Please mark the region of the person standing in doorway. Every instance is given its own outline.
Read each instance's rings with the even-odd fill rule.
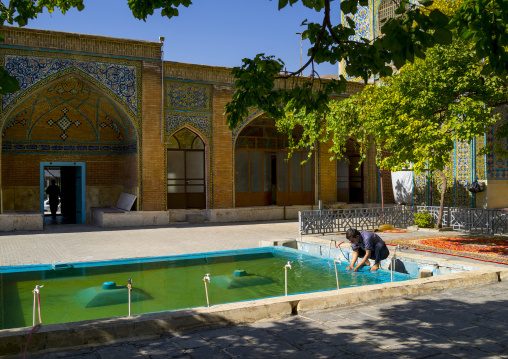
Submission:
[[[51,181],[51,185],[47,187],[46,192],[49,198],[49,202],[51,214],[54,219],[56,218],[56,214],[60,200],[60,190],[59,186],[56,185],[56,182],[53,178]]]

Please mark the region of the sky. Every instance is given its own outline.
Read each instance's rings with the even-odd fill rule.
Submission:
[[[65,16],[58,12],[40,14],[37,19],[29,21],[26,27],[30,28],[98,35],[141,40],[158,41],[160,36],[165,37],[164,46],[164,60],[171,61],[229,67],[240,66],[242,58],[252,58],[259,53],[275,56],[283,60],[288,71],[296,71],[300,66],[300,35],[295,34],[304,30],[301,26],[302,21],[306,19],[310,22],[322,22],[322,15],[299,4],[278,11],[278,0],[193,0],[193,4],[187,8],[181,7],[179,16],[171,19],[160,16],[160,10],[147,18],[146,22],[134,18],[127,4],[127,0],[84,0],[85,9],[80,12],[73,8]],[[319,75],[338,74],[338,65],[322,64],[316,68]],[[340,2],[337,0],[332,3],[332,24],[340,23]],[[310,42],[303,40],[303,64],[308,59],[307,54]],[[303,75],[309,75],[308,69]]]

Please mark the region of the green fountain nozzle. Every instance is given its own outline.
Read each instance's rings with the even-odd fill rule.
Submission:
[[[235,277],[243,277],[248,276],[248,273],[244,270],[234,270],[233,275]]]
[[[134,302],[144,301],[154,299],[151,295],[140,288],[130,288],[127,286],[118,286],[114,281],[102,283],[102,286],[90,287],[77,292],[76,298],[81,307],[88,308],[100,307],[113,305],[124,304],[128,304],[128,299],[129,289],[131,292],[131,301]]]
[[[104,282],[101,287],[102,289],[107,290],[115,289],[117,288],[116,283],[112,281],[107,281],[109,282]]]

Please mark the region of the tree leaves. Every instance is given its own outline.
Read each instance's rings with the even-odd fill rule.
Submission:
[[[345,147],[345,142],[350,136],[359,142],[361,155],[366,156],[369,149],[375,146],[377,150],[377,163],[379,167],[394,170],[411,167],[417,172],[425,170],[442,170],[449,160],[449,153],[453,150],[455,141],[469,141],[486,132],[488,128],[498,120],[498,116],[491,116],[495,106],[508,100],[507,84],[500,77],[492,76],[484,77],[480,75],[482,66],[474,50],[474,46],[462,41],[455,41],[451,45],[434,47],[428,51],[426,60],[417,60],[412,64],[405,65],[395,77],[384,79],[383,86],[368,86],[363,92],[340,101],[333,101],[321,122],[324,127],[321,133],[327,133],[333,144],[331,150],[336,156],[340,156]],[[300,125],[304,126],[305,137],[317,140],[310,135],[310,129],[306,129],[305,112],[292,116],[300,118]]]

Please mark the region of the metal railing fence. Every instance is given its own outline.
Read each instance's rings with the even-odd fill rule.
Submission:
[[[406,228],[414,224],[415,214],[422,211],[428,211],[436,222],[439,212],[439,206],[398,206],[383,208],[363,208],[328,210],[312,210],[299,212],[299,228],[300,234],[319,234],[343,232],[350,228],[355,228],[359,230],[372,230],[384,224],[389,224],[399,228]],[[487,234],[508,233],[508,212],[503,210],[471,208],[444,207],[442,227],[451,227],[455,230],[466,232]]]

